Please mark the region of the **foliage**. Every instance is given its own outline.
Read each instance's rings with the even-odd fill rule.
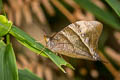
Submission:
[[[16,59],[15,54],[13,49],[12,44],[10,41],[10,37],[11,35],[14,36],[17,41],[32,51],[43,56],[47,58],[50,58],[64,73],[65,71],[62,67],[62,65],[66,66],[70,68],[74,69],[70,64],[63,59],[57,56],[51,51],[43,46],[42,44],[38,42],[33,38],[27,34],[25,32],[14,25],[13,25],[11,21],[8,21],[7,17],[2,15],[0,15],[0,73],[0,79],[3,80],[41,80],[40,78],[35,75],[35,74],[31,72],[26,69],[22,70],[18,70],[16,63]],[[105,0],[105,1],[109,6],[110,7],[114,10],[116,14],[107,11],[102,9],[89,0],[74,0],[74,1],[78,6],[86,11],[91,12],[95,17],[106,25],[102,35],[100,44],[101,52],[103,52],[104,55],[104,45],[107,39],[109,34],[107,31],[107,29],[111,27],[112,28],[115,30],[120,31],[120,18],[119,20],[120,14],[120,2],[117,0]],[[64,7],[61,3],[60,5],[60,1],[56,0],[51,0],[51,1],[56,7],[57,8],[72,22],[76,21],[76,20],[70,12],[65,8]],[[115,78],[116,77],[117,77],[116,75],[120,73],[110,64],[105,64],[105,65]],[[2,5],[2,0],[0,0],[0,13],[2,12],[2,8],[3,4]],[[119,17],[116,17],[117,16]]]
[[[118,15],[120,18],[120,4],[119,0],[105,0],[114,10]]]
[[[43,46],[43,45],[39,43],[31,37],[21,30],[16,27],[12,25],[12,22],[8,21],[6,17],[2,15],[0,15],[0,36],[2,36],[10,34],[14,36],[19,42],[28,48],[37,53],[42,55],[43,56],[48,57],[64,72],[65,72],[63,68],[61,67],[62,65],[67,66],[73,69],[73,67],[63,59],[57,56],[52,52],[48,49]],[[1,57],[0,55],[1,59],[0,57],[1,61],[1,69],[0,67],[1,72],[2,72],[0,76],[1,76],[2,80],[18,80],[18,70],[16,66],[16,62],[13,50],[11,44],[7,44],[7,47],[6,45],[3,41],[2,39],[1,41],[1,45],[0,43],[1,49],[0,47],[1,51],[0,49],[1,55],[0,53]],[[6,78],[6,74],[8,74],[7,76]],[[5,38],[8,39],[9,39],[10,38]],[[10,40],[6,40],[8,41]],[[9,43],[11,42],[7,42]]]
[[[1,39],[0,44],[0,62],[1,60],[0,64],[1,68],[0,66],[0,73],[1,71],[0,76],[1,80],[18,80],[18,73],[16,63],[15,57],[11,44],[7,44],[7,46]]]
[[[106,11],[105,11],[98,7],[93,3],[89,0],[75,0],[81,7],[88,11],[89,11],[95,15],[96,17],[97,18],[103,22],[107,24],[111,27],[117,30],[120,30],[120,27],[119,24],[120,26],[119,19],[117,18],[112,14]]]
[[[33,51],[44,56],[46,56],[49,57],[64,72],[65,72],[64,69],[61,67],[63,65],[70,67],[70,68],[73,68],[70,64],[65,61],[63,59],[55,55],[54,53],[50,51],[50,50],[44,47],[43,45],[34,40],[34,39],[25,33],[26,33],[14,26],[12,26],[12,28],[9,30],[9,28],[6,29],[6,27],[11,27],[11,23],[9,23],[9,20],[8,23],[6,23],[6,17],[0,16],[1,19],[0,23],[1,23],[0,29],[1,29],[1,32],[0,35],[2,35],[3,34],[2,31],[7,31],[3,33],[9,34],[7,33],[9,31],[10,34],[12,34],[19,42]],[[13,64],[9,64],[10,66],[15,66]],[[9,52],[9,49],[7,50],[5,50]],[[9,56],[7,55],[8,57],[10,56],[12,57],[10,54]],[[1,53],[1,54],[4,54],[4,52]],[[4,61],[2,65],[5,63]],[[1,68],[1,70],[5,70]],[[11,59],[14,59],[14,58],[11,58]],[[14,79],[14,80],[17,80],[17,79]],[[10,61],[10,60],[7,60]],[[12,69],[9,69],[12,70]],[[9,25],[10,24],[10,26]],[[3,27],[1,28],[1,27]],[[45,52],[43,53],[43,52]],[[10,63],[8,62],[8,63]],[[4,34],[5,35],[5,34]],[[2,45],[1,46],[2,46]],[[12,52],[13,53],[13,52]],[[1,58],[2,59],[2,58]],[[7,58],[8,59],[8,58]],[[2,60],[1,60],[2,61]],[[15,63],[14,63],[15,64]],[[15,69],[15,68],[14,68]],[[6,69],[5,69],[6,70]],[[9,78],[9,77],[8,77]],[[3,79],[4,80],[4,79]],[[12,80],[12,79],[11,79]]]
[[[18,70],[19,78],[19,80],[43,80],[41,79],[31,72],[29,70],[25,69],[23,70]]]

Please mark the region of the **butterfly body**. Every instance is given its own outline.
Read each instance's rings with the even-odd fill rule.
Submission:
[[[47,45],[49,49],[56,53],[62,54],[70,57],[83,59],[96,60],[100,60],[100,59],[97,53],[97,46],[100,35],[102,31],[102,24],[100,22],[96,21],[79,21],[74,23],[73,23],[69,25],[56,34],[51,38],[49,38],[48,42],[47,40]]]

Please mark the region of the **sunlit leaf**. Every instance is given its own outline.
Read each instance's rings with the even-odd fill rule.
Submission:
[[[11,28],[12,24],[12,22],[7,20],[8,19],[4,16],[2,15],[0,15],[0,36],[3,36],[7,34]]]

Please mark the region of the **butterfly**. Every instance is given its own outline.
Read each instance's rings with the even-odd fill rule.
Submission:
[[[76,22],[71,24],[66,27],[57,33],[53,36],[48,38],[47,39],[46,43],[48,48],[52,51],[56,53],[62,54],[73,58],[77,58],[89,60],[93,60],[95,61],[100,60],[100,58],[98,54],[98,48],[97,50],[99,38],[101,34],[103,26],[102,23],[101,23],[97,21],[78,21]]]

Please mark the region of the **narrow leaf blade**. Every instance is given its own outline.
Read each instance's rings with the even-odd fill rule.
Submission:
[[[63,59],[57,56],[52,52],[48,49],[43,46],[43,45],[39,43],[34,39],[18,28],[14,26],[13,25],[10,31],[10,35],[11,34],[22,44],[26,47],[35,52],[41,55],[46,57],[46,56],[50,58],[63,72],[65,72],[63,68],[61,66],[63,65],[71,68],[74,69],[70,64]]]
[[[41,79],[33,73],[26,69],[22,70],[18,70],[19,76],[19,80],[43,80]]]
[[[120,1],[116,0],[105,0],[113,9],[117,14],[120,18]]]
[[[18,80],[18,69],[17,69],[15,57],[11,44],[5,45],[3,41],[0,41],[0,46],[1,44],[0,49],[0,62],[1,60],[0,67],[1,65],[0,69],[0,73],[1,71],[0,76],[1,80]]]
[[[114,18],[114,14],[113,16],[112,14],[105,11],[100,8],[93,3],[89,0],[74,0],[76,3],[80,5],[80,7],[84,8],[86,10],[91,12],[91,14],[92,12],[94,16],[95,15],[97,19],[98,19],[107,24],[111,27],[115,29],[120,31],[120,26],[119,19],[115,17]]]

